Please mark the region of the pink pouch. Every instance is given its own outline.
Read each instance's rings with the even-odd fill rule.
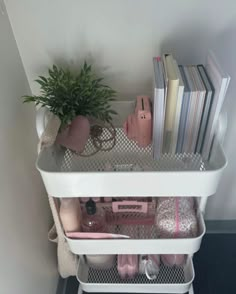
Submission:
[[[134,277],[138,272],[139,261],[138,260],[138,255],[118,255],[117,268],[119,274],[122,279],[129,278],[134,278]]]
[[[186,260],[186,255],[182,254],[168,254],[164,255],[161,255],[161,261],[162,261],[164,265],[172,267],[173,266],[183,266],[185,264]]]
[[[189,197],[166,197],[158,199],[157,212],[157,228],[160,238],[190,238],[196,236],[198,231],[197,220],[194,209],[194,202],[193,198]],[[167,254],[165,255],[161,255],[161,259],[164,265],[169,266],[184,266],[187,257],[183,254]]]
[[[198,225],[196,216],[194,208],[194,202],[193,198],[185,197],[165,197],[163,198],[159,198],[158,201],[156,213],[156,218],[157,230],[160,238],[187,238],[196,237],[198,232]]]

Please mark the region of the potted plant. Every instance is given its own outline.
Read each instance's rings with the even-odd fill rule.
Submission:
[[[75,74],[68,70],[58,67],[55,64],[48,72],[48,77],[41,76],[35,81],[40,85],[41,89],[40,95],[27,96],[23,96],[24,102],[33,102],[37,105],[45,107],[60,119],[61,125],[59,133],[57,137],[57,142],[62,145],[76,152],[82,152],[89,136],[90,128],[89,118],[93,118],[98,119],[104,122],[111,122],[112,116],[117,113],[110,108],[110,102],[116,100],[114,99],[116,92],[106,85],[102,84],[103,78],[97,78],[92,71],[92,67],[85,62],[79,73]]]

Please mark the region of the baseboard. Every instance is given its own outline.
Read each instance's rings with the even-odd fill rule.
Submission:
[[[228,234],[233,233],[231,234],[236,233],[236,220],[207,220],[205,221],[206,225],[206,233],[213,234],[211,233],[221,234],[226,233]]]

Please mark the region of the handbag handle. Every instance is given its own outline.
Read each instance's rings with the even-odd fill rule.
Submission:
[[[46,107],[42,107],[38,109],[37,108],[36,117],[36,125],[37,133],[39,138],[38,149],[38,154],[40,153],[43,148],[48,147],[54,144],[59,129],[61,124],[61,122],[59,118],[51,113]]]
[[[58,237],[55,224],[53,224],[53,225],[49,231],[48,234],[48,239],[49,241],[54,243],[58,243]]]
[[[157,276],[156,274],[149,274],[148,270],[148,266],[151,265],[152,265],[152,261],[150,260],[144,260],[144,268],[146,276],[149,280],[154,280],[158,277]]]
[[[136,212],[147,213],[148,209],[148,204],[147,202],[129,201],[119,201],[117,202],[112,202],[112,210],[114,213],[123,212]]]
[[[43,134],[45,129],[48,122],[48,118],[49,110],[45,107],[41,107],[37,109],[36,116],[36,127],[37,133],[39,138],[41,138],[42,134]]]

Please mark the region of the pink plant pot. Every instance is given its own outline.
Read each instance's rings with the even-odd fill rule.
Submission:
[[[64,147],[76,152],[81,153],[84,149],[87,142],[89,138],[90,132],[90,124],[88,118],[79,115],[74,119],[73,120],[70,125],[69,125],[59,133],[58,133],[57,137],[56,142],[57,143]]]

